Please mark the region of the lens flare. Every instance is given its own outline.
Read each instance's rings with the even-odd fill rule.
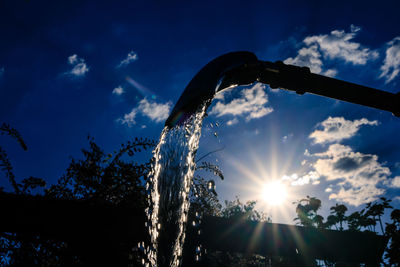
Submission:
[[[152,97],[150,98],[154,99],[156,98],[155,94],[154,94],[147,88],[139,83],[129,76],[126,76],[125,80],[131,85],[135,88],[136,88],[139,93],[143,96],[148,97]]]

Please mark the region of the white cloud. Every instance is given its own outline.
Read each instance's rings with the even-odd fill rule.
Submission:
[[[310,134],[309,138],[314,139],[314,143],[325,143],[336,142],[353,137],[358,131],[362,125],[378,125],[378,121],[370,121],[365,118],[358,120],[350,121],[352,120],[347,120],[342,117],[329,117],[318,125],[323,127],[322,130],[316,130]]]
[[[359,152],[355,152],[351,147],[337,143],[329,144],[328,150],[318,153],[311,154],[306,148],[304,155],[310,158],[306,162],[309,169],[308,174],[295,180],[299,186],[311,181],[310,173],[314,178],[313,184],[318,183],[323,179],[331,183],[325,190],[329,195],[329,199],[347,203],[351,205],[358,206],[375,200],[380,196],[385,193],[388,187],[400,187],[400,176],[390,179],[391,171],[385,164],[378,161],[378,156],[373,154],[366,154]],[[309,137],[314,139],[314,143],[320,143],[339,142],[344,139],[354,136],[362,125],[377,125],[378,121],[370,121],[364,118],[359,120],[350,121],[340,117],[330,117],[319,124],[324,129],[314,131]]]
[[[168,102],[164,104],[154,102],[150,102],[145,98],[139,102],[138,110],[144,115],[148,117],[152,120],[156,122],[161,122],[167,119],[169,115],[171,106],[171,102]]]
[[[360,28],[353,25],[351,25],[351,30],[349,34],[342,30],[335,30],[328,34],[309,36],[303,40],[304,47],[301,48],[296,56],[287,58],[283,63],[301,66],[306,66],[310,68],[311,72],[331,77],[337,76],[337,70],[333,69],[323,69],[323,58],[332,59],[339,59],[343,60],[347,63],[351,63],[355,65],[365,65],[367,61],[375,59],[378,57],[378,53],[367,48],[362,47],[360,43],[352,41],[360,30]]]
[[[68,57],[68,63],[73,66],[72,70],[68,73],[75,76],[84,76],[89,70],[89,69],[83,58],[80,58],[75,54]]]
[[[298,177],[297,173],[293,173],[292,175],[283,175],[281,179],[283,180],[287,180],[291,181],[289,180],[294,180],[298,179]]]
[[[379,188],[372,184],[367,184],[360,187],[352,187],[345,189],[344,187],[340,188],[339,192],[330,194],[328,199],[333,199],[339,202],[344,202],[354,206],[359,206],[377,200],[379,196],[383,194],[386,190]]]
[[[138,106],[132,109],[130,113],[125,114],[122,118],[116,120],[122,124],[126,124],[129,128],[136,124],[135,120],[138,113],[144,116],[157,123],[161,122],[168,118],[170,111],[171,106],[171,102],[163,103],[150,102],[145,98],[140,101]]]
[[[398,176],[394,177],[394,178],[390,180],[390,185],[388,186],[396,188],[400,188],[400,176]]]
[[[329,34],[310,36],[305,38],[303,42],[308,46],[317,45],[324,56],[330,59],[341,59],[348,63],[351,63],[355,65],[365,65],[367,61],[372,60],[377,58],[379,54],[375,51],[373,51],[368,48],[362,47],[360,43],[350,41],[355,38],[357,34],[360,30],[360,28],[353,25],[352,24],[350,33],[346,33],[345,31],[341,30],[334,30]]]
[[[337,74],[337,70],[333,69],[329,69],[327,70],[322,74],[329,77],[335,77]]]
[[[286,64],[290,64],[298,66],[306,66],[310,68],[311,72],[316,73],[321,73],[323,64],[321,59],[321,55],[316,44],[311,46],[302,48],[298,51],[298,55],[294,58],[289,57],[288,59],[284,60],[285,65]]]
[[[291,185],[294,186],[301,186],[312,183],[314,185],[315,185],[319,184],[320,180],[319,182],[320,175],[317,172],[313,171],[311,171],[306,174],[302,176],[299,176],[299,175],[295,173],[291,175],[284,175],[281,179],[285,181],[286,180],[290,181]]]
[[[123,118],[118,118],[120,119],[116,120],[122,124],[126,124],[128,127],[132,127],[136,123],[135,119],[138,111],[137,108],[133,108],[131,112],[126,114],[125,114]]]
[[[69,55],[68,60],[69,64],[73,65],[77,63],[78,62],[78,58],[77,54],[75,54],[70,56]]]
[[[87,63],[82,62],[77,64],[76,64],[71,71],[71,75],[72,74],[76,76],[84,76],[89,70],[89,69],[86,64]]]
[[[230,126],[234,125],[238,123],[238,119],[236,118],[234,118],[230,120],[225,123],[229,126]]]
[[[378,162],[378,156],[371,154],[364,154],[359,152],[355,152],[348,146],[338,144],[334,144],[329,146],[327,151],[321,153],[311,154],[318,158],[311,166],[318,176],[324,177],[328,181],[336,181],[339,190],[330,194],[329,198],[344,202],[356,206],[376,200],[378,196],[385,192],[384,188],[379,188],[378,185],[388,178],[391,173],[389,169]]]
[[[395,38],[387,44],[386,56],[384,62],[384,63],[381,67],[381,73],[380,78],[385,78],[387,84],[391,81],[396,77],[397,77],[400,71],[400,36]]]
[[[243,89],[240,93],[242,97],[234,99],[228,103],[223,103],[224,98],[222,94],[219,98],[223,101],[218,101],[209,113],[211,115],[215,115],[219,117],[226,115],[234,115],[232,116],[246,115],[246,121],[247,121],[265,116],[273,111],[272,107],[265,107],[268,102],[268,97],[265,91],[265,85],[258,83],[253,86],[249,88]]]
[[[119,87],[114,88],[112,92],[113,94],[120,95],[124,93],[124,90],[121,86],[117,86]]]
[[[138,58],[138,56],[136,52],[132,51],[128,53],[127,57],[120,62],[117,66],[117,68],[124,67],[137,60]]]
[[[291,134],[286,135],[281,138],[282,142],[285,143],[293,137],[293,133],[289,133]]]

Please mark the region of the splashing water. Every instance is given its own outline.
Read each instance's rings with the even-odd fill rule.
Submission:
[[[178,267],[180,264],[185,236],[185,231],[189,207],[189,193],[195,168],[195,157],[198,147],[201,131],[202,121],[206,111],[207,103],[204,103],[184,124],[173,128],[164,127],[159,142],[153,153],[153,163],[151,172],[146,186],[149,193],[149,206],[146,211],[148,218],[148,226],[152,245],[146,251],[149,264],[154,267],[159,266]]]

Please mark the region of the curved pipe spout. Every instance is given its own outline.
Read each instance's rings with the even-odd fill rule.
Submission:
[[[309,68],[287,65],[280,61],[274,63],[266,61],[259,61],[253,53],[249,52],[233,52],[221,56],[208,63],[190,82],[176,104],[165,125],[170,128],[183,123],[204,103],[209,106],[216,92],[237,85],[247,85],[257,81],[270,85],[271,88],[279,88],[294,91],[299,94],[310,93],[391,112],[396,116],[400,117],[400,93],[395,94],[388,92],[335,79],[316,74],[311,73]]]
[[[171,128],[184,122],[197,110],[200,105],[206,102],[210,104],[216,92],[222,90],[221,86],[218,86],[224,76],[231,70],[240,67],[244,67],[250,64],[256,64],[258,61],[257,57],[251,52],[233,52],[221,56],[213,60],[200,70],[196,76],[191,80],[176,104],[166,122],[165,125]],[[225,86],[225,88],[231,85],[231,84]]]

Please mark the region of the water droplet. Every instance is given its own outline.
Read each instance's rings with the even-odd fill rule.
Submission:
[[[213,180],[209,180],[211,181],[208,181],[207,186],[208,190],[211,190],[209,191],[214,190],[215,190],[215,182]]]

